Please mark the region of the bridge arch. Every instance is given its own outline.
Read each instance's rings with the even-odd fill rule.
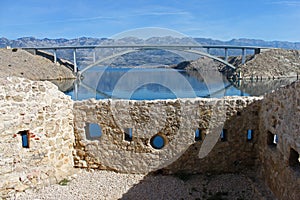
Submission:
[[[214,56],[210,54],[203,52],[195,50],[190,49],[188,50],[183,50],[183,51],[197,54],[207,57],[220,62],[233,69],[236,69],[236,67],[224,60],[216,56]]]
[[[135,52],[140,50],[136,49],[130,49],[132,50],[128,50],[115,54],[112,55],[99,60],[96,62],[86,67],[82,70],[78,72],[79,77],[86,71],[91,68],[103,62],[117,57],[120,56],[130,53]]]
[[[78,76],[80,77],[84,72],[93,67],[105,61],[121,56],[126,54],[143,50],[152,49],[150,50],[156,49],[160,49],[172,52],[173,53],[175,53],[171,50],[174,50],[186,52],[192,53],[204,56],[212,59],[222,63],[229,67],[233,69],[236,67],[226,61],[216,56],[203,52],[198,50],[188,49],[183,49],[165,48],[140,48],[138,49],[132,49],[128,50],[115,54],[112,55],[99,60],[96,62],[86,67],[82,70],[78,72]]]

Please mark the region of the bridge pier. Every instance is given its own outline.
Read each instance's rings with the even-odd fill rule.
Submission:
[[[76,56],[76,50],[74,47],[73,52],[73,58],[74,66],[74,70],[73,68],[74,73],[77,73],[77,69]]]
[[[53,55],[54,57],[54,61],[53,61],[56,65],[57,61],[57,52],[56,54],[57,49],[54,49]]]
[[[73,83],[74,85],[74,99],[77,100],[78,100],[78,81],[77,80]]]
[[[246,60],[246,52],[245,48],[242,48],[242,64],[244,64]]]
[[[94,47],[93,52],[93,63],[97,62],[96,61],[96,49]]]
[[[210,48],[206,48],[207,50],[208,55],[210,52]]]
[[[228,48],[224,48],[225,50],[225,59],[224,59],[227,63],[228,61]]]

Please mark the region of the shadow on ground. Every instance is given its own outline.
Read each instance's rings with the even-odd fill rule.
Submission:
[[[148,175],[141,181],[135,185],[126,193],[122,196],[121,200],[148,199],[208,199],[212,200],[221,199],[250,199],[274,199],[271,195],[267,196],[258,190],[258,185],[253,182],[246,174],[232,174],[234,173],[217,175],[207,174],[191,174],[179,173],[172,175],[152,174]]]

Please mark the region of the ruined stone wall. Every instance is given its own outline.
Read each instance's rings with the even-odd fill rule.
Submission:
[[[32,81],[20,78],[13,77],[0,79],[0,193],[0,197],[4,197],[16,191],[22,191],[30,187],[39,187],[60,181],[74,170],[73,166],[85,168],[104,169],[127,173],[146,173],[158,171],[165,173],[176,173],[180,172],[193,173],[215,173],[238,172],[249,169],[258,168],[260,175],[276,196],[280,199],[297,199],[300,192],[300,166],[299,162],[300,144],[299,132],[300,128],[300,85],[299,81],[266,95],[264,98],[250,97],[228,97],[220,99],[208,99],[204,98],[144,101],[120,100],[98,100],[92,99],[73,102],[69,97],[58,91],[57,87],[48,82]],[[163,139],[164,145],[160,148],[155,148],[154,142],[155,138]],[[25,132],[31,142],[25,145],[22,136]],[[194,137],[197,129],[202,137]],[[226,134],[224,138],[219,137],[222,131]]]
[[[199,151],[203,146],[205,141],[203,140],[198,141],[191,145],[181,157],[173,163],[163,169],[163,173],[220,173],[243,172],[246,170],[254,170],[258,161],[258,153],[259,117],[259,113],[261,102],[253,99],[249,101],[249,98],[237,97],[232,101],[230,102],[227,108],[227,115],[226,120],[223,126],[227,133],[226,139],[224,140],[219,137],[216,144],[206,157],[202,158],[199,158]],[[248,135],[248,131],[252,131],[252,136]]]
[[[49,82],[32,81],[25,79],[13,77],[0,79],[0,171],[0,198],[18,191],[22,191],[30,187],[39,187],[60,181],[73,171],[73,158],[72,154],[74,141],[73,124],[73,112],[72,114],[73,102],[69,97],[58,91],[57,87]],[[26,136],[30,141],[26,144]],[[22,132],[24,137],[22,138]]]
[[[299,199],[300,189],[300,162],[299,158],[300,148],[300,99],[300,81],[293,83],[270,94],[267,94],[262,102],[262,106],[260,118],[260,123],[259,154],[261,165],[260,174],[273,192],[279,199]],[[279,138],[274,140],[275,135]]]
[[[93,168],[113,170],[128,173],[146,173],[161,169],[167,170],[169,174],[184,170],[199,172],[215,171],[220,173],[236,171],[244,167],[253,167],[257,157],[255,149],[257,144],[258,122],[260,105],[258,101],[262,98],[246,97],[227,97],[223,99],[205,99],[201,98],[189,99],[142,101],[112,100],[89,100],[74,102],[74,129],[76,141],[76,147],[75,166]],[[151,142],[156,135],[160,136],[165,141],[165,146],[160,149],[154,148]],[[101,135],[95,136],[89,128],[91,124],[101,127]],[[132,132],[131,140],[125,137],[126,128],[131,128]],[[200,130],[202,137],[195,142],[195,134],[196,129]],[[247,132],[250,128],[253,132],[253,138],[247,141]],[[220,133],[224,128],[226,133],[225,137],[221,142]],[[199,156],[204,159],[199,160]]]

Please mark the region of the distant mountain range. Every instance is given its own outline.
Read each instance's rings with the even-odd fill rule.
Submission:
[[[58,38],[60,39],[50,39],[46,38],[42,39],[38,39],[34,37],[25,37],[19,38],[15,40],[10,40],[6,38],[2,37],[0,40],[0,49],[7,46],[16,47],[41,46],[61,46],[84,45],[97,45],[106,44],[112,41],[112,39],[102,38],[97,38],[83,37],[72,39]],[[268,41],[253,39],[234,39],[227,41],[215,40],[208,38],[193,38],[197,43],[204,45],[232,45],[255,46],[259,46],[280,48],[289,49],[296,49],[300,50],[300,42],[276,41]],[[157,44],[159,39],[162,42],[168,41],[165,43],[170,43],[170,41],[177,40],[176,43],[181,43],[185,41],[189,43],[193,40],[188,38],[187,39],[183,38],[179,39],[170,37],[163,37],[163,40],[158,37],[151,38],[144,40],[132,37],[122,39],[123,42],[127,42],[133,44],[133,43],[138,44],[144,43]]]
[[[36,46],[40,47],[47,46],[76,46],[80,45],[123,44],[191,44],[212,45],[232,45],[255,46],[259,46],[300,50],[300,42],[274,41],[268,41],[253,39],[234,39],[227,41],[223,41],[206,38],[183,38],[161,37],[155,37],[145,40],[133,37],[129,37],[117,40],[102,38],[97,38],[83,37],[72,39],[58,38],[60,39],[50,39],[46,38],[42,39],[38,39],[33,37],[24,37],[12,40],[2,37],[0,40],[0,48],[4,48],[7,46],[16,47],[31,47]],[[145,52],[137,52],[123,56],[117,59],[117,65],[149,65],[158,63],[167,65],[176,64],[184,60],[184,59],[176,54],[164,51],[165,50],[153,50]],[[78,65],[83,65],[92,64],[92,50],[81,50],[77,52],[78,54]],[[71,50],[60,50],[58,53],[58,57],[64,58],[70,60],[74,58]],[[116,50],[102,50],[102,52],[97,52],[97,59],[116,52]],[[209,52],[215,55],[223,56],[224,51],[222,50],[215,49]],[[240,50],[232,50],[228,53],[231,55],[239,55],[241,54]]]

